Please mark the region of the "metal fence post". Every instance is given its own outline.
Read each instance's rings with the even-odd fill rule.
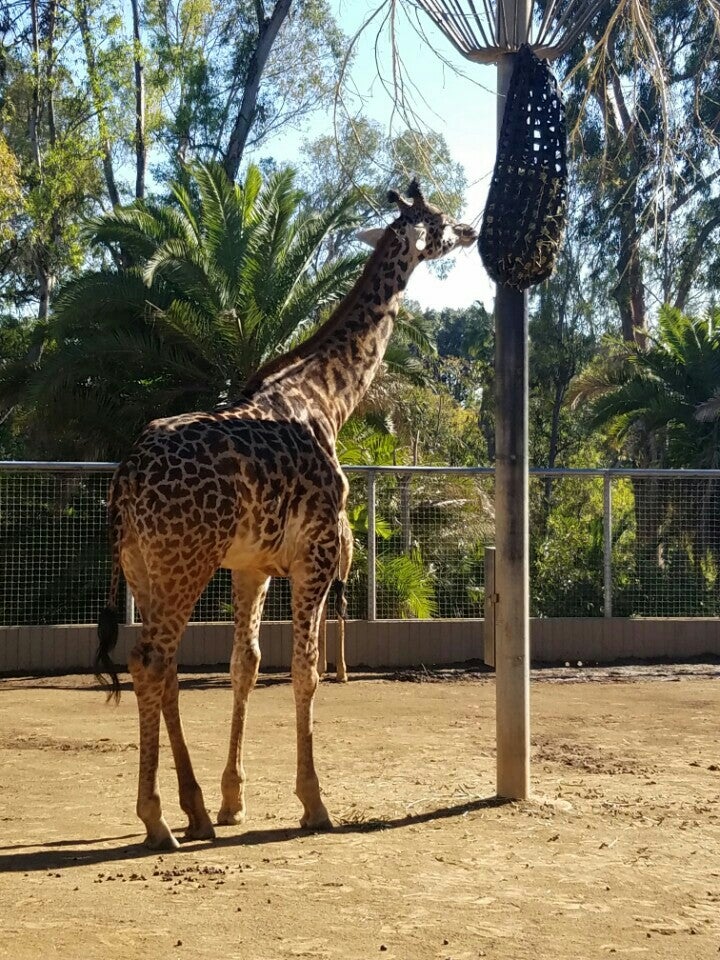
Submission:
[[[612,546],[613,530],[612,517],[612,476],[606,472],[603,477],[603,584],[604,606],[604,616],[608,618],[612,617]]]
[[[134,596],[129,586],[126,583],[125,608],[125,624],[131,625],[135,623],[135,616],[136,612]]]
[[[485,593],[484,616],[484,662],[487,666],[495,667],[496,632],[495,627],[495,608],[497,601],[497,594],[495,588],[495,547],[486,547],[484,553],[484,577]]]
[[[368,545],[367,550],[368,582],[367,613],[367,621],[376,621],[376,474],[371,469],[367,476],[367,523]]]

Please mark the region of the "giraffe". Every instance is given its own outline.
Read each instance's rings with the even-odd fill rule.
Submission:
[[[438,258],[477,240],[474,228],[454,222],[424,198],[414,179],[405,197],[390,190],[387,202],[397,204],[399,214],[388,226],[357,235],[374,248],[358,280],[324,325],[294,350],[267,363],[246,382],[237,401],[210,412],[197,412],[151,421],[114,474],[107,501],[113,566],[108,604],[99,617],[96,669],[112,697],[119,697],[120,684],[111,656],[118,634],[117,595],[121,568],[142,616],[141,634],[128,662],[139,713],[139,774],[136,812],[146,829],[145,845],[154,850],[175,850],[179,844],[163,816],[158,782],[159,724],[163,714],[177,772],[180,805],[188,820],[187,839],[212,839],[216,834],[192,766],[180,719],[176,651],[193,607],[217,568],[230,568],[235,625],[230,670],[233,698],[228,755],[222,778],[218,824],[240,823],[246,814],[243,748],[249,695],[255,685],[260,663],[259,630],[263,605],[271,576],[290,577],[292,592],[293,647],[291,672],[296,712],[297,759],[295,792],[303,807],[301,827],[331,829],[330,819],[322,799],[313,756],[313,701],[318,682],[318,634],[326,598],[341,561],[342,525],[348,486],[334,450],[338,432],[368,388],[382,360],[408,278],[419,262]]]

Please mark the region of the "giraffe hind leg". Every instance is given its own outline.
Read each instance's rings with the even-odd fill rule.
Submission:
[[[311,550],[305,561],[297,564],[292,576],[293,638],[292,679],[296,708],[297,756],[296,794],[304,807],[300,825],[315,830],[332,828],[332,824],[320,793],[319,781],[315,770],[313,754],[313,702],[318,683],[318,635],[322,613],[335,566],[331,554],[333,541],[316,545],[324,548],[323,561],[316,555],[320,552]]]
[[[257,679],[260,663],[259,631],[263,607],[269,584],[269,578],[264,575],[246,571],[235,570],[232,575],[235,628],[230,670],[234,699],[228,755],[221,782],[222,802],[217,819],[218,824],[235,824],[243,821],[246,815],[245,794],[245,772],[243,762],[244,741],[248,700]]]
[[[143,619],[140,641],[130,653],[129,666],[138,705],[140,728],[140,766],[138,786],[137,813],[145,825],[147,833],[145,844],[152,849],[176,850],[178,844],[162,813],[158,776],[160,714],[164,716],[177,771],[181,806],[189,820],[187,835],[193,839],[210,838],[215,835],[204,804],[201,790],[195,778],[179,715],[176,651],[195,602],[208,580],[210,573],[199,582],[191,595],[178,593],[151,578],[135,556],[128,564],[128,580],[140,607]]]
[[[336,584],[336,677],[338,682],[344,683],[348,681],[347,669],[345,659],[345,624],[347,613],[346,589],[352,564],[354,545],[353,535],[347,514],[343,512],[340,518],[339,528],[340,532],[340,551],[338,577]]]
[[[173,754],[178,781],[180,806],[189,819],[185,834],[185,838],[196,840],[215,838],[215,832],[205,806],[202,791],[195,777],[180,718],[178,697],[179,693],[176,659],[167,668],[163,693],[162,710]]]

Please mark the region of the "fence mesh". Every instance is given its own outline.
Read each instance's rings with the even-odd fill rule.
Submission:
[[[720,612],[720,475],[712,475],[707,478],[657,477],[639,477],[623,479],[613,485],[613,542],[612,546],[613,612],[618,616],[664,616],[671,617],[718,616]]]
[[[376,552],[376,606],[378,619],[442,617],[446,618],[482,617],[484,601],[484,548],[492,543],[494,524],[492,477],[460,474],[417,474],[400,473],[378,475],[376,494]]]
[[[531,476],[530,489],[530,577],[531,615],[538,617],[594,617],[603,615],[603,477],[569,474],[559,475]]]
[[[106,516],[106,495],[112,472],[4,472],[0,468],[0,625],[14,625],[94,622],[106,601],[110,570]]]
[[[606,571],[611,573],[611,609],[614,616],[720,616],[720,470],[685,476],[681,473],[611,475],[611,526],[604,523],[603,475],[565,471],[531,477],[531,614],[538,617],[601,616],[608,608],[605,592]],[[0,463],[0,626],[94,622],[106,600],[110,569],[105,510],[111,469],[6,469]],[[375,592],[377,618],[482,617],[484,598],[484,547],[494,542],[493,479],[490,473],[449,472],[415,473],[400,471],[376,473],[376,542]],[[350,495],[348,510],[356,541],[348,591],[349,616],[362,619],[368,611],[368,474],[357,468],[348,468]],[[232,619],[230,571],[220,570],[208,586],[192,617],[196,621]],[[287,580],[273,580],[264,611],[265,620],[290,619],[290,588]]]

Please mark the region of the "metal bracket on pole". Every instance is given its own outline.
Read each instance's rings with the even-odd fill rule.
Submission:
[[[495,591],[495,547],[486,547],[484,554],[484,570],[485,592],[484,617],[484,663],[490,667],[495,667],[496,638],[495,623],[495,617],[496,605],[499,599],[498,595]]]

